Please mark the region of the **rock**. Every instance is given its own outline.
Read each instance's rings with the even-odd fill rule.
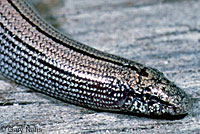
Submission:
[[[200,69],[199,70],[200,62],[200,5],[199,1],[184,1],[180,0],[176,1],[146,0],[117,0],[113,1],[109,0],[104,0],[98,1],[90,0],[74,1],[76,0],[60,1],[57,3],[45,3],[49,0],[35,1],[33,4],[41,9],[45,5],[48,10],[40,10],[46,19],[60,30],[77,40],[100,50],[127,58],[144,64],[156,68],[164,73],[170,80],[174,82],[192,97],[194,101],[194,105],[190,112],[185,118],[178,120],[163,120],[120,114],[104,112],[99,112],[62,102],[52,98],[16,84],[2,77],[0,79],[0,132],[8,133],[19,132],[23,129],[23,133],[29,132],[30,129],[33,132],[53,134],[58,133],[96,133],[135,133],[139,134],[150,133],[159,133],[163,134],[172,133],[178,134],[189,133],[200,133]]]

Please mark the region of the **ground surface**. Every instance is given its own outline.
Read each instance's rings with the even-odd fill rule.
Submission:
[[[107,52],[131,59],[152,67],[156,68],[163,72],[169,79],[173,81],[186,92],[191,95],[194,100],[194,105],[189,115],[182,119],[173,121],[152,119],[127,115],[93,111],[59,101],[16,84],[2,77],[0,79],[0,133],[11,133],[19,131],[19,128],[23,128],[23,133],[27,132],[26,128],[32,128],[32,132],[56,134],[59,133],[90,133],[124,133],[122,134],[131,133],[143,134],[147,133],[174,134],[200,133],[200,40],[200,1],[194,1],[190,0],[186,1],[178,0],[180,1],[170,0],[166,1],[152,0],[83,0],[67,0],[65,1],[47,0],[41,1],[34,1],[34,5],[38,8],[44,17],[63,32],[77,40],[84,43],[101,50]]]

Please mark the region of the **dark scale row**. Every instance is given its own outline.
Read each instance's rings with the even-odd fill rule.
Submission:
[[[185,114],[191,105],[189,98],[183,91],[172,83],[167,81],[162,74],[154,69],[146,67],[133,61],[132,61],[108,54],[99,51],[84,45],[69,38],[57,32],[41,19],[23,0],[16,1],[6,0],[0,1],[0,73],[9,78],[21,84],[65,101],[87,107],[104,110],[119,111],[128,111],[132,113],[142,113],[146,115],[161,115],[166,113],[170,115],[174,115]]]
[[[87,104],[89,102],[87,101],[92,102],[91,98],[81,95],[84,94],[79,92],[82,90],[76,89],[74,89],[73,86],[67,87],[68,91],[65,91],[61,89],[67,86],[61,87],[58,86],[63,84],[59,83],[54,83],[54,81],[48,80],[43,78],[42,79],[43,75],[38,73],[41,71],[37,67],[32,65],[31,67],[27,69],[23,64],[29,64],[24,61],[24,59],[19,61],[23,62],[21,63],[15,63],[17,62],[12,63],[13,59],[8,58],[10,57],[5,56],[3,60],[8,62],[1,62],[3,63],[2,67],[3,66],[8,70],[1,70],[1,71],[17,80],[18,82],[22,82],[26,84],[30,87],[38,88],[41,91],[46,91],[43,89],[46,89],[47,93],[54,96],[58,98],[66,98],[71,99],[66,101],[76,101],[77,101],[77,104],[83,102]],[[147,110],[148,106],[147,102],[144,106],[144,102],[138,99],[133,99],[135,100],[130,100],[132,101],[127,104],[125,103],[124,107],[127,105],[130,111],[143,112],[145,111],[154,112],[156,108]],[[104,106],[97,102],[101,101],[98,99],[103,97],[99,96],[101,95],[95,93],[96,97],[97,98],[92,100],[96,103],[91,103],[89,104],[100,106]],[[4,53],[8,53],[8,56],[17,57],[19,57],[19,55],[15,55],[15,53],[11,54],[12,53],[7,51],[9,50],[5,48],[3,44],[1,49]],[[109,104],[108,100],[103,100],[100,102]],[[11,69],[16,68],[14,67],[20,68],[22,69],[19,69],[21,72]],[[157,107],[156,110],[159,111],[159,107],[158,106],[154,104],[154,107]],[[33,69],[27,74],[26,75],[28,69]],[[34,70],[39,70],[35,72],[39,75],[34,74]],[[2,44],[6,43],[5,42],[2,38]],[[69,85],[73,85],[75,83],[69,83]],[[115,95],[113,96],[115,97],[119,97],[121,96]],[[49,90],[50,87],[53,90]],[[109,103],[112,105],[113,105],[113,103]],[[66,93],[68,96],[66,96],[65,97]],[[44,71],[42,71],[43,73],[44,75]],[[51,76],[55,76],[51,74]],[[55,88],[55,86],[57,87],[59,88]],[[32,77],[29,76],[33,75],[32,76]],[[36,79],[33,78],[36,77]],[[86,90],[86,89],[87,88],[83,89]],[[143,98],[141,97],[140,97],[138,98]],[[119,95],[121,94],[120,92]],[[67,97],[70,96],[72,97]]]
[[[14,79],[18,82],[42,92],[44,92],[50,95],[69,102],[75,103],[81,105],[88,105],[88,107],[95,108],[99,107],[110,108],[114,109],[117,108],[121,108],[121,110],[135,111],[137,113],[144,113],[148,114],[156,111],[159,113],[161,113],[159,104],[153,104],[151,106],[143,101],[141,96],[139,97],[135,96],[135,98],[131,97],[123,101],[117,98],[123,98],[123,93],[117,92],[112,93],[112,88],[110,94],[105,90],[101,90],[106,92],[97,91],[102,87],[95,88],[94,83],[96,82],[88,81],[84,80],[70,74],[67,76],[63,74],[62,76],[65,76],[65,80],[63,82],[63,77],[61,77],[61,73],[56,73],[56,71],[38,62],[38,54],[28,50],[24,45],[13,38],[7,33],[1,29],[1,32],[4,32],[4,34],[1,33],[0,39],[1,41],[1,72],[8,76],[12,79]],[[114,85],[115,81],[111,86],[120,84],[115,84]],[[18,45],[19,46],[15,46],[13,42]],[[31,56],[30,53],[35,56]],[[85,83],[91,83],[88,85]],[[92,87],[89,86],[92,85]]]
[[[33,46],[36,44],[41,45],[41,50],[42,48],[44,53],[46,51],[49,53],[55,58],[55,55],[59,57],[57,60],[63,60],[67,59],[62,57],[63,55],[63,53],[59,51],[63,51],[67,52],[68,61],[66,61],[67,63],[70,59],[70,63],[74,65],[75,68],[79,68],[80,71],[82,69],[78,67],[77,66],[81,65],[84,69],[81,71],[87,70],[91,71],[93,68],[93,72],[95,69],[95,73],[101,75],[104,73],[110,76],[116,74],[117,72],[120,73],[121,69],[119,69],[119,66],[114,65],[116,64],[111,64],[110,62],[106,62],[102,60],[98,60],[97,58],[92,58],[88,56],[85,57],[88,57],[84,60],[85,59],[81,59],[84,57],[82,53],[77,53],[79,52],[74,51],[68,47],[63,47],[62,45],[66,43],[62,42],[60,45],[60,43],[55,41],[54,39],[45,37],[40,33],[36,30],[23,20],[22,22],[18,17],[16,18],[14,13],[10,12],[9,11],[8,7],[5,9],[9,15],[5,17],[9,17],[7,18],[3,17],[3,14],[2,16],[2,21],[3,23],[7,23],[7,25],[9,25],[13,22],[12,18],[16,19],[14,25],[10,28],[14,31],[17,31],[18,35],[23,41],[31,42],[34,44]],[[72,50],[71,55],[69,55],[70,53],[69,49]],[[23,28],[23,32],[19,30]],[[69,44],[68,45],[71,43],[69,42],[68,41]],[[18,22],[17,24],[15,23]],[[61,47],[59,48],[56,47]],[[47,50],[44,49],[49,49]],[[80,62],[77,61],[82,61]]]
[[[97,91],[98,89],[93,88],[94,92],[91,92],[91,96],[92,94],[94,95],[93,100],[87,100],[92,98],[91,97],[83,94],[86,92],[85,94],[89,93],[90,92],[92,88],[87,89],[85,85],[81,86],[81,83],[76,83],[80,81],[77,77],[74,77],[75,81],[65,81],[67,82],[63,83],[60,82],[64,79],[60,78],[60,79],[52,73],[50,73],[55,71],[49,68],[48,72],[43,69],[38,67],[42,65],[39,63],[30,63],[32,62],[37,61],[36,57],[35,57],[28,55],[29,59],[33,59],[31,61],[27,62],[27,51],[25,46],[24,46],[20,43],[12,38],[12,42],[13,41],[19,46],[14,46],[14,42],[13,44],[10,39],[6,41],[5,39],[6,39],[5,35],[1,35],[1,72],[13,79],[17,80],[17,82],[25,84],[25,85],[40,91],[62,99],[65,98],[70,98],[67,101],[81,103],[77,101],[82,101],[86,103],[99,106],[110,107],[108,106],[114,107],[113,102],[118,100],[117,99],[117,95],[113,100],[111,95],[110,97],[106,96],[107,92],[103,93],[98,93]],[[73,79],[73,77],[74,76],[71,76],[67,78]],[[44,76],[45,72],[47,76]],[[91,83],[92,86],[95,83]],[[39,66],[34,66],[34,65],[38,65]],[[5,30],[4,33],[6,33]],[[12,52],[14,51],[15,53]],[[67,90],[62,90],[65,89]]]

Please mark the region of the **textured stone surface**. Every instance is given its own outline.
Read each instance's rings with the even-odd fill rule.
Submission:
[[[200,61],[200,1],[177,1],[167,0],[163,1],[159,0],[101,0],[69,0],[63,1],[47,0],[33,2],[48,21],[65,33],[77,40],[103,51],[118,55],[144,64],[158,69],[164,73],[169,79],[173,81],[190,95],[194,101],[194,105],[189,115],[182,119],[173,121],[165,120],[152,119],[127,115],[103,112],[98,112],[90,110],[59,101],[16,84],[2,77],[0,79],[0,133],[16,131],[20,128],[24,128],[23,133],[27,132],[26,128],[31,127],[33,132],[44,133],[113,133],[135,133],[139,134],[150,133],[159,133],[163,134],[172,133],[178,134],[189,133],[200,133]]]

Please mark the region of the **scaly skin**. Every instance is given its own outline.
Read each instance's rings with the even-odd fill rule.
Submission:
[[[155,69],[148,67],[133,61],[99,51],[69,38],[50,26],[23,0],[0,0],[0,73],[6,77],[18,83],[61,100],[67,102],[93,109],[108,111],[114,111],[136,115],[142,115],[150,117],[163,118],[176,117],[187,114],[188,110],[192,106],[190,99],[183,90],[179,88],[173,83],[166,79],[163,74]]]

